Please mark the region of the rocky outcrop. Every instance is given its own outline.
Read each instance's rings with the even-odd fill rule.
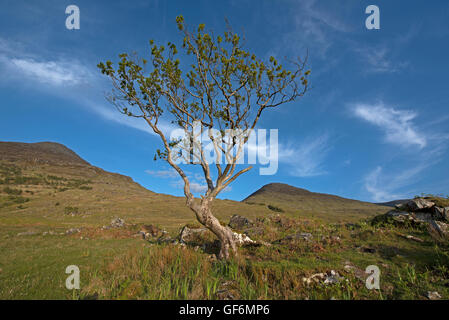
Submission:
[[[438,240],[449,239],[449,225],[440,221],[430,221],[427,226],[427,229],[430,235],[436,240]]]
[[[409,201],[405,203],[396,205],[396,209],[391,211],[386,214],[390,217],[399,222],[412,221],[412,222],[423,223],[421,222],[427,223],[434,220],[446,222],[449,221],[449,207],[441,207],[436,205],[435,203],[424,198],[417,198]]]
[[[386,216],[398,223],[405,223],[407,222],[415,224],[425,224],[430,235],[436,240],[446,239],[449,238],[449,207],[443,207],[439,206],[434,202],[424,198],[416,198],[404,203],[396,205],[396,209],[388,212]]]
[[[408,209],[408,211],[415,212],[426,210],[430,209],[435,206],[435,203],[430,201],[423,198],[417,198],[409,201],[405,203],[397,205],[396,208],[401,209]]]

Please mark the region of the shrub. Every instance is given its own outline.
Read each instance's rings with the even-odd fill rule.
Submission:
[[[11,195],[20,195],[22,194],[22,190],[18,189],[8,188],[10,187],[5,187],[4,189],[3,187],[3,192],[4,192]]]
[[[268,205],[268,209],[269,209],[276,212],[284,212],[284,210],[278,207],[272,205]]]
[[[30,200],[31,199],[20,196],[11,196],[7,199],[14,203],[19,204],[20,204],[30,201]]]

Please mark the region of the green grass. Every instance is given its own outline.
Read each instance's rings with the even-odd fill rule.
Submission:
[[[236,213],[252,219],[260,231],[251,238],[276,243],[269,247],[239,248],[239,257],[226,263],[212,260],[210,251],[201,249],[202,245],[210,245],[215,238],[209,233],[195,242],[200,247],[151,244],[136,236],[141,224],[154,224],[175,236],[183,225],[198,225],[192,213],[185,206],[183,198],[153,193],[119,175],[92,171],[91,167],[61,166],[33,166],[0,162],[0,178],[2,182],[15,182],[1,187],[26,192],[27,197],[9,192],[0,193],[0,299],[221,299],[225,298],[248,299],[424,299],[427,291],[438,291],[445,299],[449,299],[449,248],[447,243],[435,244],[425,229],[410,225],[401,227],[386,220],[371,222],[366,218],[389,210],[384,207],[350,202],[346,211],[339,211],[343,204],[334,199],[326,204],[305,201],[301,210],[293,208],[300,202],[287,203],[282,199],[259,199],[252,204],[225,200],[216,201],[213,209],[220,221],[227,223],[232,215]],[[381,270],[381,290],[368,290],[354,272],[347,271],[344,267],[347,261],[359,271],[376,264]],[[315,284],[307,285],[302,279],[317,273],[335,270],[347,280],[331,285]],[[65,289],[65,267],[73,264],[79,266],[81,273],[81,290],[75,292]],[[117,216],[124,219],[128,227],[117,229],[101,229]],[[312,240],[284,240],[287,236],[306,232],[313,234]],[[398,233],[412,235],[425,241],[421,243],[400,237]],[[80,233],[65,235],[66,229],[83,228]],[[272,212],[264,203],[286,211],[281,213]]]

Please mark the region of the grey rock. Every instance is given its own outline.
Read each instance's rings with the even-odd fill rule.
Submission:
[[[125,221],[123,219],[119,218],[116,218],[111,221],[111,226],[113,227],[120,228],[125,226]]]
[[[435,219],[441,220],[444,219],[445,208],[440,207],[436,206],[435,205],[432,209],[432,213]]]
[[[247,218],[236,214],[234,214],[230,219],[229,223],[227,224],[233,229],[242,229],[253,226],[253,222]]]
[[[189,228],[188,226],[184,226],[181,231],[179,235],[179,240],[181,243],[185,243],[193,241],[195,239],[196,235],[201,234],[207,231],[207,229],[205,228]]]
[[[422,198],[415,198],[417,199],[413,199],[406,203],[407,208],[411,211],[414,212],[418,211],[432,208],[435,204],[435,203]]]
[[[396,217],[408,218],[410,215],[410,213],[405,211],[402,211],[392,210],[386,213],[387,216]]]
[[[449,225],[445,223],[438,221],[431,220],[428,224],[427,227],[429,234],[436,240],[444,239],[445,238],[449,238]]]
[[[309,285],[313,283],[334,284],[344,280],[344,277],[340,276],[336,271],[332,270],[330,272],[326,273],[321,273],[313,274],[312,276],[308,277],[304,277],[302,280],[305,284]]]
[[[432,214],[431,213],[423,212],[416,212],[414,213],[413,213],[412,217],[415,221],[416,222],[421,222],[428,223],[433,220]]]
[[[67,235],[68,235],[81,232],[81,229],[77,228],[70,228],[72,229],[68,229],[65,233]]]
[[[449,223],[449,207],[445,207],[444,209],[443,216],[444,220],[448,221]]]
[[[403,211],[394,210],[387,212],[386,216],[392,217],[394,221],[400,222],[411,221],[417,223],[426,223],[432,220],[433,220],[432,214],[428,212],[409,212]]]
[[[325,281],[324,279],[324,284],[334,284],[339,282],[345,279],[333,270],[331,270],[326,276]]]
[[[428,291],[426,295],[426,297],[430,300],[438,300],[442,298],[440,294],[437,292],[435,291],[431,292],[433,291]]]
[[[399,210],[403,210],[405,208],[405,204],[403,203],[399,203],[395,205],[395,208]]]

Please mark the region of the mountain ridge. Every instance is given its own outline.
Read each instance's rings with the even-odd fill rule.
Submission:
[[[32,143],[0,141],[0,159],[11,161],[26,161],[36,163],[65,164],[88,166],[92,165],[82,158],[72,150],[62,144],[55,142],[48,142],[50,141]]]
[[[335,195],[322,193],[312,192],[308,190],[281,183],[270,183],[263,186],[251,194],[242,201],[243,203],[265,205],[279,212],[288,211],[301,215],[307,216],[311,215],[326,219],[330,217],[334,220],[338,220],[349,216],[354,217],[373,216],[381,213],[385,211],[387,207],[369,202],[358,200],[345,198]]]
[[[150,210],[148,206],[151,202],[160,203],[164,202],[164,210],[188,211],[183,204],[185,198],[154,193],[136,182],[130,177],[116,173],[109,172],[91,165],[69,148],[59,143],[51,142],[25,143],[19,142],[0,142],[0,165],[5,166],[8,172],[8,166],[17,166],[21,168],[21,173],[15,176],[1,176],[3,183],[7,185],[11,182],[21,186],[21,190],[34,192],[34,196],[29,198],[37,200],[42,197],[41,202],[41,208],[48,207],[45,201],[49,201],[48,195],[54,198],[55,202],[66,203],[68,207],[76,205],[76,199],[83,199],[84,206],[90,210],[115,212],[119,203],[126,204],[127,210],[142,212]],[[310,217],[316,216],[327,220],[338,221],[371,216],[386,212],[386,207],[357,200],[347,199],[335,195],[312,192],[308,190],[277,182],[268,184],[257,190],[241,201],[223,200],[217,199],[217,212],[220,216],[225,217],[234,211],[240,214],[265,215],[274,212],[283,212],[288,215]],[[163,205],[159,205],[150,209],[162,224],[167,218],[160,209]],[[19,181],[36,181],[35,185],[31,186]],[[103,199],[103,206],[93,199]],[[261,204],[265,207],[257,207],[252,204]]]

